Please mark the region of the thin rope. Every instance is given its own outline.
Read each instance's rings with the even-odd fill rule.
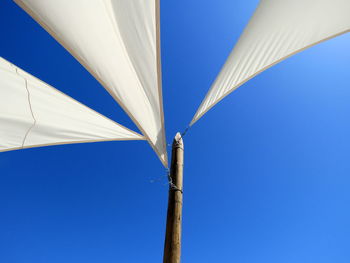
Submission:
[[[166,185],[168,184],[168,178],[167,180],[168,175],[166,174],[164,175],[163,175],[159,177],[152,179],[149,180],[151,184],[152,183],[163,182],[161,181],[166,180],[166,183],[163,184]]]
[[[183,132],[181,134],[181,138],[183,138],[189,130],[191,126],[187,126]]]
[[[169,189],[173,191],[178,191],[182,193],[183,195],[183,190],[178,188],[173,182],[170,174],[170,170],[171,169],[167,168],[167,172],[169,185]]]
[[[181,134],[180,132],[180,137],[176,142],[178,143],[180,139],[184,138],[184,137],[187,133],[191,127],[192,126],[187,126],[183,132]],[[172,144],[170,143],[165,144],[169,147],[172,147]]]

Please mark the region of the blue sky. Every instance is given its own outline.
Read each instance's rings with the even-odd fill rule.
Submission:
[[[185,166],[182,262],[297,263],[348,263],[350,259],[350,209],[350,136],[350,51],[350,33],[323,43],[294,56],[257,76],[226,98],[195,124],[185,137]],[[164,169],[148,144],[142,141],[130,141],[56,146],[0,153],[0,263],[100,263],[131,262],[153,263],[162,261],[167,200],[167,188]],[[161,11],[163,84],[166,130],[169,143],[176,132],[186,127],[257,5],[257,0],[178,1],[162,1]],[[132,129],[138,130],[127,116],[92,76],[24,12],[11,1],[0,1],[0,55],[32,74],[108,117]]]

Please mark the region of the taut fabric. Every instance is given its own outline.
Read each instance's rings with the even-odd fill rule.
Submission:
[[[15,2],[25,10],[77,59],[102,85],[114,98],[132,119],[157,153],[163,164],[167,167],[167,158],[162,99],[159,32],[159,0],[15,0]]]
[[[34,147],[63,144],[104,141],[127,140],[144,140],[143,136],[131,131],[85,106],[22,70],[4,59],[0,58],[0,151],[6,151]]]
[[[226,96],[250,79],[270,67],[296,53],[321,42],[345,33],[350,31],[350,0],[262,0],[235,47],[228,58],[225,64],[193,118],[191,125],[205,114],[210,109]]]

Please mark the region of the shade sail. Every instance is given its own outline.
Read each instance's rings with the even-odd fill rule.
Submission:
[[[96,0],[92,1],[80,0],[14,0],[18,4],[40,24],[60,43],[89,71],[116,100],[132,119],[145,136],[165,166],[167,166],[167,156],[165,138],[161,85],[159,26],[159,0]]]
[[[247,81],[263,71],[294,54],[314,45],[344,33],[349,32],[350,28],[350,0],[262,0],[250,21],[205,98],[196,113],[191,123],[191,126],[195,122],[222,99]]]
[[[26,148],[62,144],[89,142],[123,140],[143,140],[142,136],[116,123],[85,106],[29,74],[0,57],[0,151],[5,151]]]

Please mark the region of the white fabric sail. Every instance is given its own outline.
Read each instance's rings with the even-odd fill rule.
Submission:
[[[34,147],[63,144],[90,142],[124,140],[144,140],[143,136],[131,131],[85,106],[29,74],[0,57],[0,151],[6,151]]]
[[[192,121],[191,126],[193,124],[222,99],[247,81],[263,71],[283,60],[305,49],[321,42],[345,33],[350,31],[350,0],[262,0],[235,47],[228,58],[225,64],[199,108]]]
[[[157,153],[163,164],[167,166],[167,155],[166,148],[162,99],[160,53],[159,22],[159,0],[42,0],[14,0],[20,6],[40,24],[86,68],[116,100],[132,119]]]

